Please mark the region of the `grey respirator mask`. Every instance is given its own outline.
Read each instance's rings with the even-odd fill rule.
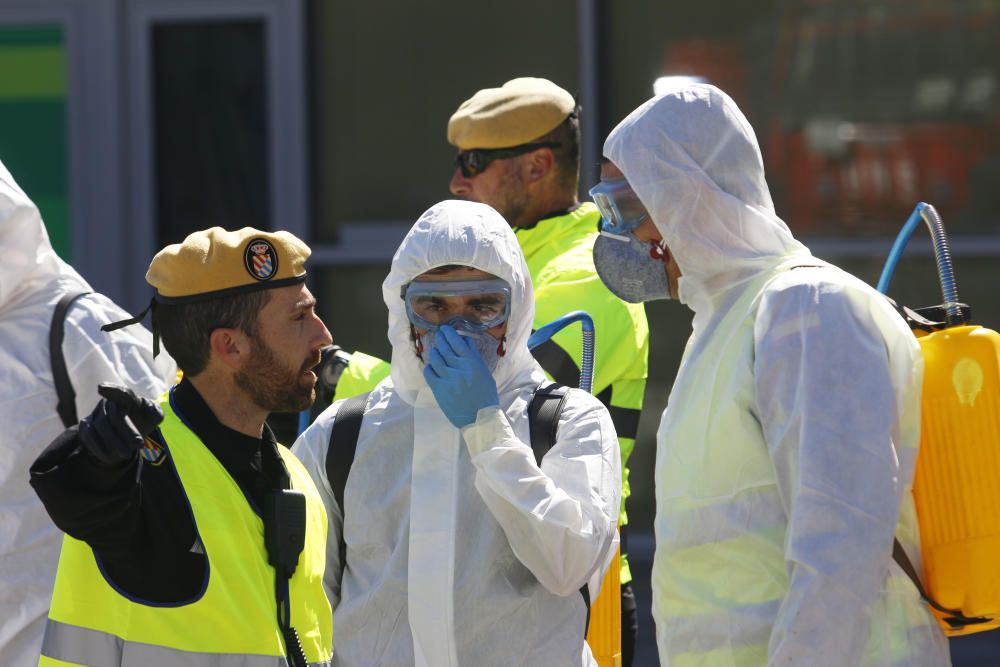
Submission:
[[[663,257],[663,245],[640,241],[635,235],[635,230],[648,216],[648,212],[625,178],[606,178],[602,176],[602,180],[588,191],[601,214],[600,234],[593,247],[593,257],[597,273],[609,290],[624,301],[635,303],[671,298]]]
[[[593,250],[593,257],[596,270],[603,283],[615,295],[626,302],[637,303],[671,298],[665,264],[662,258],[662,250],[654,243],[640,241],[634,234],[614,235],[602,232],[596,241]]]

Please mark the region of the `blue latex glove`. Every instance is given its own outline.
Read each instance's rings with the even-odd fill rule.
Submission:
[[[441,409],[450,421],[460,429],[474,422],[479,409],[491,406],[500,406],[496,383],[489,369],[483,361],[477,349],[448,325],[441,325],[435,336],[435,344],[429,353],[424,375]]]

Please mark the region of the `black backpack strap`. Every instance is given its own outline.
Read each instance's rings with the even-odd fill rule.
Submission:
[[[340,405],[331,430],[325,464],[329,485],[342,513],[342,517],[346,517],[344,498],[346,484],[355,455],[361,426],[369,394],[365,393],[347,399]],[[346,543],[344,539],[342,522],[339,543],[342,568],[346,566]]]
[[[893,558],[914,584],[922,599],[931,607],[944,615],[943,619],[952,629],[960,629],[968,626],[991,622],[993,618],[981,617],[967,617],[961,611],[947,608],[935,601],[925,590],[915,568],[909,558],[898,539],[894,539],[893,550]]]
[[[567,386],[575,386],[580,380],[580,369],[569,354],[553,340],[549,339],[531,350],[531,354],[555,382]]]
[[[569,392],[567,387],[556,383],[537,388],[528,408],[530,444],[537,463],[540,467],[543,458],[556,442],[559,420]],[[589,586],[585,583],[579,590],[585,604],[587,612],[584,630],[585,636],[589,628],[591,605]]]
[[[50,363],[52,368],[54,384],[58,400],[56,408],[64,426],[68,428],[78,422],[75,405],[76,394],[68,374],[62,348],[65,326],[65,318],[69,309],[76,300],[89,292],[65,293],[55,307],[50,325],[49,340]]]
[[[545,386],[541,386],[536,390],[528,408],[530,440],[530,445],[536,459],[536,463],[540,466],[544,456],[556,442],[558,427],[558,422],[568,394],[568,390],[566,386],[554,383]]]

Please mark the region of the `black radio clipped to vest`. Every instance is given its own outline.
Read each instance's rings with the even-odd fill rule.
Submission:
[[[270,565],[274,566],[279,575],[288,578],[294,573],[299,557],[304,547],[306,528],[306,498],[301,492],[288,489],[274,489],[266,495],[263,516],[265,545]]]
[[[307,667],[307,661],[296,630],[291,625],[291,614],[288,583],[296,568],[299,557],[305,545],[306,521],[306,500],[303,493],[289,489],[274,489],[267,494],[263,508],[264,540],[269,562],[275,569],[275,595],[278,607],[278,622],[284,639],[287,659],[292,667]]]

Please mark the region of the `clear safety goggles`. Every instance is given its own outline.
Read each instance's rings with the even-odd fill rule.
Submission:
[[[614,236],[622,236],[636,228],[642,221],[648,217],[648,213],[631,187],[624,178],[603,180],[589,190],[591,198],[598,208],[602,217],[600,224],[600,230]]]
[[[442,324],[449,324],[460,332],[477,333],[502,325],[508,318],[510,313],[511,290],[507,282],[499,278],[480,280],[450,281],[413,281],[404,286],[401,291],[409,321],[415,326],[428,331],[436,331]]]

